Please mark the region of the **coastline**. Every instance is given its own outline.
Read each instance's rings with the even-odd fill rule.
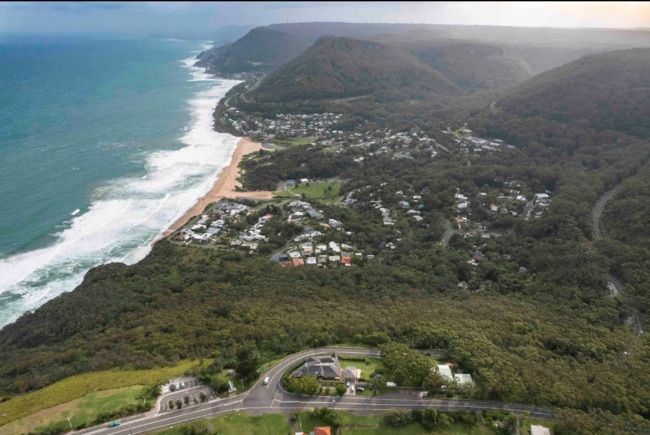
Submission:
[[[268,199],[272,199],[272,192],[268,191],[263,191],[241,192],[236,190],[241,184],[236,180],[240,174],[239,164],[244,156],[258,151],[262,149],[262,143],[254,142],[245,137],[240,139],[234,151],[229,164],[224,168],[218,176],[213,186],[208,193],[198,200],[197,203],[188,210],[156,239],[154,243],[169,236],[187,224],[190,219],[201,214],[210,203],[217,202],[224,198],[245,198]]]

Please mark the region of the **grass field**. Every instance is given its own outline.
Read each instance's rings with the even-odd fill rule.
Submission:
[[[361,370],[361,374],[360,378],[363,379],[370,380],[370,376],[374,371],[378,370],[382,373],[386,374],[382,360],[377,358],[367,358],[363,361],[351,359],[347,359],[343,357],[339,357],[340,364],[342,367],[353,366]],[[384,379],[388,378],[384,374]]]
[[[73,427],[82,423],[88,424],[92,423],[99,412],[108,412],[120,409],[124,406],[136,403],[137,397],[143,390],[143,386],[133,386],[90,393],[83,397],[39,412],[20,419],[0,427],[0,435],[19,434],[32,432],[37,434],[37,429],[62,422],[68,425],[68,417]]]
[[[325,200],[334,200],[338,198],[339,194],[339,189],[340,187],[338,182],[333,183],[321,182],[312,182],[305,184],[299,184],[286,191],[277,191],[273,193],[274,197],[283,198],[293,198],[297,196],[301,196],[303,193],[308,199]]]
[[[299,146],[311,144],[316,138],[314,137],[309,137],[305,138],[301,138],[287,139],[282,140],[276,139],[271,140],[270,142],[276,145],[289,147],[294,146]]]
[[[464,133],[462,131],[468,127],[462,127],[457,130],[452,132],[455,137],[459,139],[462,139],[466,137],[470,136],[470,134]]]
[[[199,429],[208,428],[208,433],[227,434],[275,435],[285,435],[291,433],[291,427],[285,415],[279,414],[267,414],[259,416],[254,416],[242,413],[233,413],[218,418],[182,425],[156,432],[155,433],[167,435],[180,435],[187,432],[183,432],[183,426]],[[204,433],[197,430],[196,433]]]
[[[0,404],[0,427],[12,421],[28,416],[37,412],[81,398],[91,393],[107,390],[138,385],[150,386],[160,382],[165,382],[169,379],[178,376],[199,365],[199,361],[185,361],[174,367],[166,367],[149,370],[113,370],[87,373],[67,378],[53,384],[40,390],[13,398],[6,402]],[[210,364],[211,360],[206,359],[203,364]]]

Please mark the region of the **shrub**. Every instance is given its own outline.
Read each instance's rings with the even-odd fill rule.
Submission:
[[[413,419],[411,411],[403,410],[394,410],[388,412],[384,414],[383,419],[386,424],[390,426],[397,427],[405,426],[412,423]]]

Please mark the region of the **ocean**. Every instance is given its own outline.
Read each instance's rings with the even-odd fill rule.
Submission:
[[[220,171],[229,163],[239,138],[212,131],[212,111],[221,97],[238,82],[213,78],[193,66],[195,56],[209,46],[207,42],[149,38],[72,36],[0,36],[0,328],[57,296],[76,287],[91,267],[111,262],[136,263],[150,251],[151,243],[210,189]]]

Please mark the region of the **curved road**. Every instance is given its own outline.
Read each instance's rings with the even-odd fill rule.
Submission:
[[[330,397],[296,395],[283,390],[280,385],[281,375],[293,365],[308,357],[333,352],[343,355],[367,357],[379,357],[379,349],[340,348],[332,347],[307,350],[288,357],[261,375],[260,379],[267,376],[271,379],[268,385],[263,385],[261,379],[248,392],[226,399],[216,399],[207,403],[194,405],[182,409],[159,414],[145,414],[121,419],[122,425],[108,429],[107,424],[74,432],[81,434],[106,434],[125,435],[140,434],[190,421],[218,416],[236,411],[243,411],[253,414],[276,413],[286,413],[318,407],[326,407],[358,413],[374,413],[397,409],[421,409],[432,408],[449,411],[463,410],[467,411],[494,410],[502,410],[520,413],[528,411],[533,418],[551,419],[552,411],[546,408],[523,404],[476,400],[442,399],[420,398],[415,391],[399,393],[390,393],[375,397],[354,395],[337,397],[334,403]]]
[[[607,202],[614,197],[614,196],[620,188],[620,185],[602,195],[593,207],[591,216],[592,218],[592,234],[594,240],[599,240],[604,238],[604,230],[601,223],[601,216]],[[610,292],[611,297],[615,297],[624,292],[624,285],[615,277],[608,273],[608,280],[607,287]],[[638,312],[634,312],[627,321],[633,325],[635,335],[639,335],[643,334],[643,329],[641,319]]]
[[[604,238],[603,231],[600,220],[602,213],[606,204],[616,193],[619,190],[620,186],[615,187],[617,188],[612,189],[601,196],[594,206],[592,210],[592,224],[593,230],[592,232],[594,240],[598,240]]]

